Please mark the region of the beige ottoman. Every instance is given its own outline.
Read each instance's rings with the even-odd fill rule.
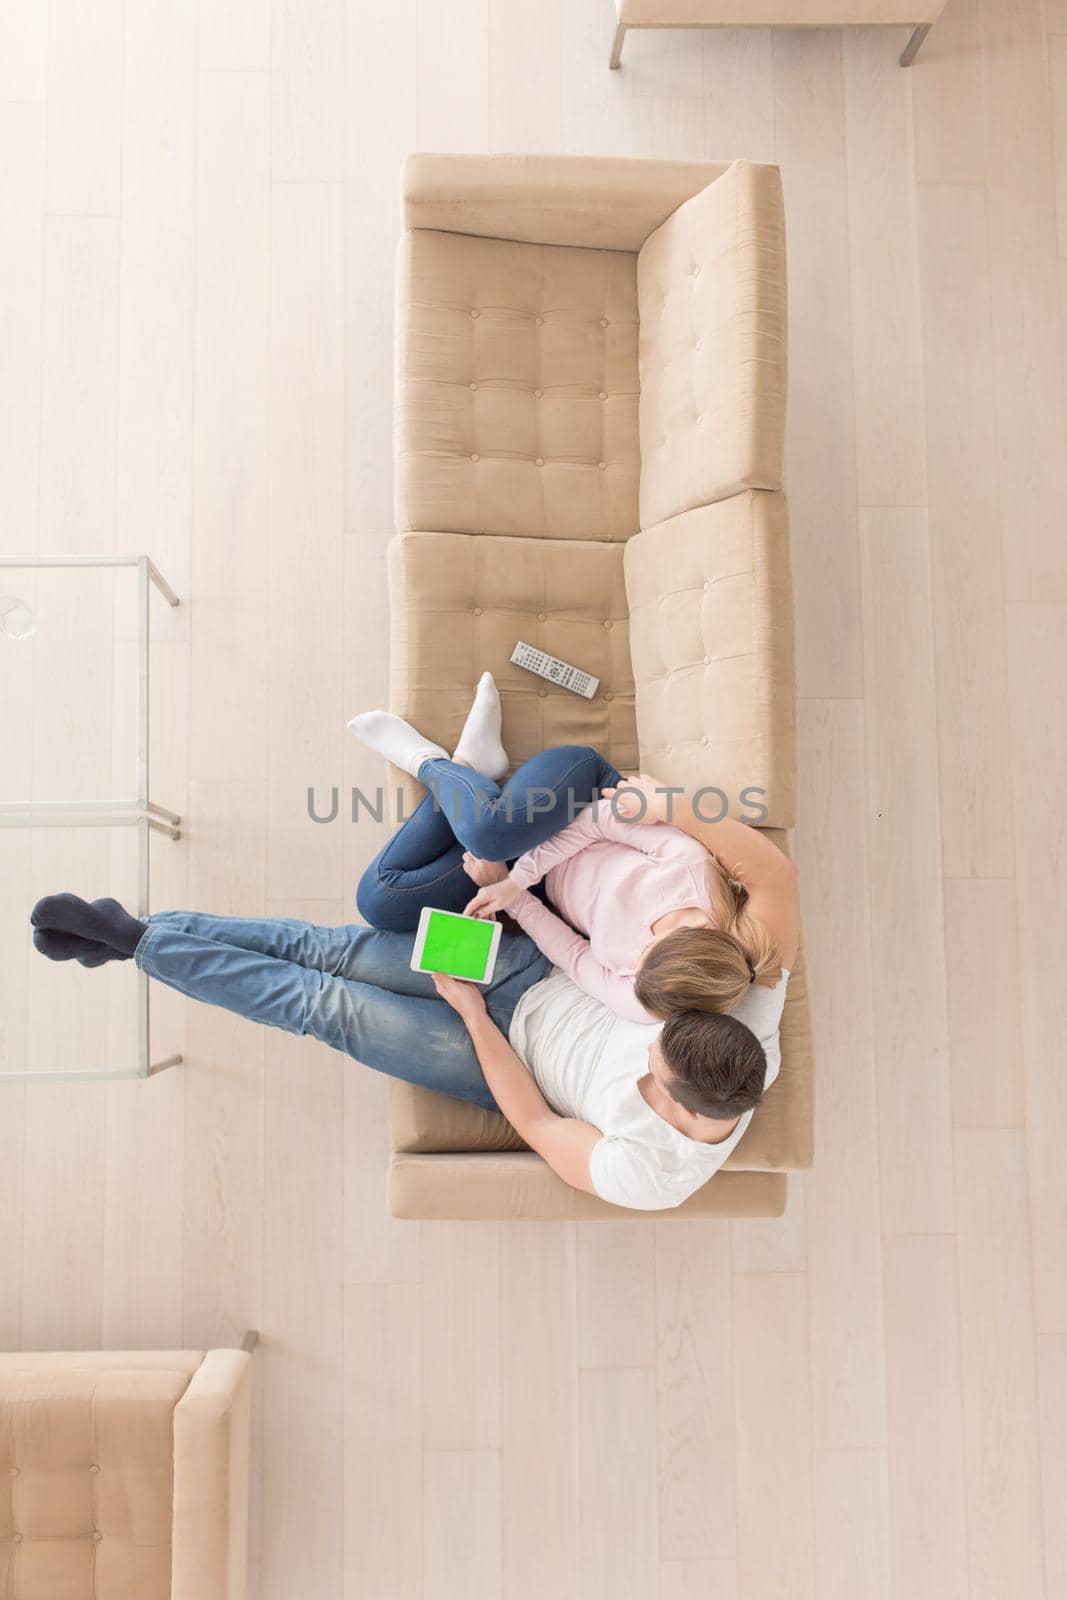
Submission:
[[[610,60],[611,69],[619,68],[626,30],[637,28],[693,28],[697,27],[886,25],[913,27],[913,32],[900,58],[901,66],[910,67],[924,38],[944,8],[945,0],[616,0],[617,24]]]

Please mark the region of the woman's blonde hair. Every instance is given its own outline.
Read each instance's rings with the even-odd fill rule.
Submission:
[[[743,884],[713,857],[708,862],[708,883],[717,926],[709,928],[682,927],[657,940],[644,956],[636,976],[635,990],[638,1000],[650,1014],[663,1018],[684,1010],[720,1013],[732,1009],[754,983],[773,988],[781,978],[780,954],[760,922],[745,909],[749,894]]]

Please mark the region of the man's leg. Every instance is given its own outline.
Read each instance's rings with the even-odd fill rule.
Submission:
[[[377,1071],[491,1109],[496,1108],[462,1019],[434,992],[431,979],[407,966],[412,941],[403,935],[358,928],[330,930],[295,924],[275,924],[277,945],[313,954],[315,944],[325,959],[338,959],[339,942],[309,936],[351,934],[349,956],[340,965],[388,977],[393,988],[334,974],[323,969],[186,930],[182,921],[212,924],[217,935],[227,923],[248,940],[267,939],[266,925],[250,919],[196,918],[194,914],[173,913],[153,918],[135,953],[139,969],[187,996],[294,1034],[312,1036]],[[490,1011],[505,1028],[519,994],[544,975],[546,964],[524,937],[514,938],[493,981],[507,1015],[499,1015],[489,994]]]

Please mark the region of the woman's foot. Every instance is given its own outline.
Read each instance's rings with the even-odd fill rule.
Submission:
[[[71,893],[60,893],[39,900],[31,913],[30,921],[35,928],[72,935],[110,948],[116,958],[131,957],[146,929],[146,924],[133,917],[115,899],[103,898],[90,903]]]
[[[106,945],[77,935],[46,928],[35,928],[33,935],[33,944],[38,951],[52,961],[67,961],[74,960],[84,967],[93,968],[103,965],[114,959],[126,959]]]
[[[453,756],[454,760],[495,781],[499,781],[508,771],[508,758],[501,741],[502,712],[499,694],[492,674],[486,671],[480,679],[473,704],[466,720]]]
[[[470,851],[465,851],[462,859],[465,873],[477,887],[482,888],[501,881],[510,875],[506,863],[491,861],[476,857]]]
[[[356,737],[370,749],[382,755],[386,760],[416,778],[424,761],[434,759],[448,759],[448,751],[427,739],[400,717],[381,710],[374,710],[357,715],[347,725]]]

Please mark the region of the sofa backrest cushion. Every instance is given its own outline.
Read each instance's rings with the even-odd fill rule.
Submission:
[[[398,260],[395,407],[396,516],[399,531],[449,532],[592,540],[624,540],[638,528],[638,404],[636,255],[626,252],[540,245],[418,229],[402,238]]]
[[[684,510],[724,499],[748,488],[781,489],[786,391],[786,283],[783,204],[778,168],[738,161],[717,180],[678,208],[647,240],[638,255],[638,303],[640,319],[640,526],[646,529]]]
[[[793,611],[787,507],[784,495],[752,491],[731,499],[684,513],[633,538],[625,549],[625,567],[641,767],[667,783],[684,787],[690,796],[700,789],[720,790],[735,818],[789,828],[795,823],[796,765]],[[724,801],[711,792],[701,800],[701,814],[715,821]]]
[[[60,1596],[65,1600],[167,1600],[171,1592],[173,1412],[201,1358],[200,1353],[174,1352],[171,1365],[142,1364],[134,1353],[129,1366],[63,1354],[0,1357],[0,1593],[12,1600],[39,1600]]]

